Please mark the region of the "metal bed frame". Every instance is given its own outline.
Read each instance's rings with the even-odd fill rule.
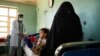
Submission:
[[[60,51],[65,48],[73,47],[76,46],[80,46],[84,47],[84,45],[88,45],[95,44],[100,44],[100,41],[83,41],[79,42],[73,42],[61,44],[56,50],[55,52],[55,56],[59,56]]]

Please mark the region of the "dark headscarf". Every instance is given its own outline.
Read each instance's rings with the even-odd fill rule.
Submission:
[[[57,12],[54,18],[52,26],[48,37],[47,43],[44,49],[42,50],[41,55],[42,56],[54,56],[54,53],[57,47],[63,43],[71,42],[80,41],[83,39],[82,36],[82,29],[79,17],[78,17],[73,8],[72,4],[69,2],[65,2],[63,3],[62,3]]]

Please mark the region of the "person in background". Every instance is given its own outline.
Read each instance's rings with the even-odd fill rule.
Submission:
[[[39,35],[39,39],[38,39],[36,47],[33,47],[32,50],[35,54],[39,55],[43,47],[45,46],[48,35],[49,31],[47,28],[43,28],[41,29],[40,30]]]
[[[12,25],[13,27],[12,28],[10,41],[10,45],[9,56],[23,56],[22,52],[24,51],[22,51],[23,39],[25,31],[25,29],[23,23],[23,14],[19,14],[18,17],[18,19],[14,21],[13,21]]]

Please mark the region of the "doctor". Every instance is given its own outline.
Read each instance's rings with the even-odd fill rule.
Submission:
[[[23,18],[23,14],[19,14],[18,17],[18,19],[14,21],[13,20],[13,25],[11,33],[10,45],[9,56],[23,56],[22,51],[23,53],[22,49],[23,51],[22,45],[23,47],[23,40],[25,29],[24,31]]]

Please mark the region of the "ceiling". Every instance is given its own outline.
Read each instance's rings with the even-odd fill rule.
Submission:
[[[37,1],[38,0],[4,0],[6,1],[15,2],[27,4],[36,5]]]

